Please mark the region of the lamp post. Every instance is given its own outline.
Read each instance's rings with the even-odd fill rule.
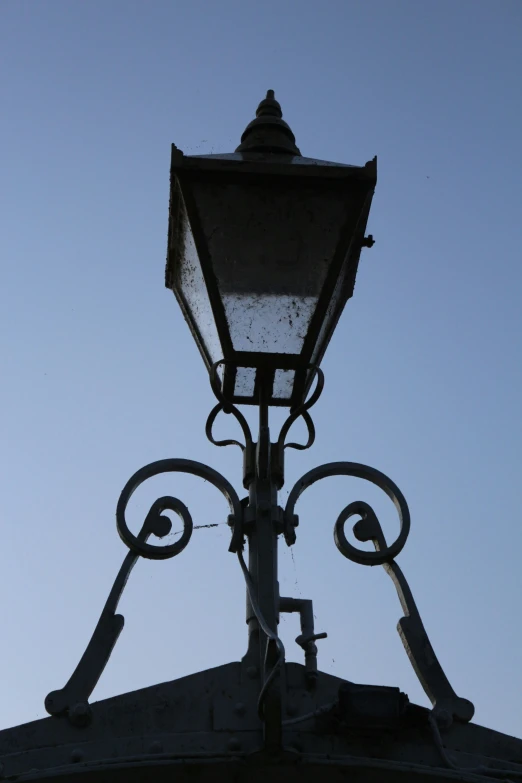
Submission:
[[[243,134],[238,149],[232,154],[188,157],[172,146],[169,234],[166,283],[176,296],[211,375],[213,388],[224,410],[234,412],[234,403],[259,406],[259,436],[255,444],[241,417],[245,438],[244,486],[250,492],[245,511],[248,521],[231,546],[239,551],[241,534],[248,535],[250,590],[271,633],[262,633],[249,595],[247,619],[250,631],[249,657],[262,659],[260,663],[266,687],[276,662],[283,656],[276,632],[280,612],[277,575],[277,539],[284,530],[288,543],[293,543],[292,520],[285,525],[283,511],[278,507],[277,494],[283,483],[284,439],[273,446],[270,441],[268,414],[270,405],[286,406],[301,413],[306,393],[320,362],[345,303],[352,295],[361,249],[373,241],[364,236],[376,179],[376,159],[361,168],[302,157],[273,92],[269,91]],[[274,725],[280,726],[280,715]]]
[[[86,651],[65,686],[48,694],[44,704],[51,717],[0,732],[0,775],[22,781],[67,779],[81,783],[133,781],[203,781],[320,780],[419,781],[517,779],[522,773],[522,742],[470,724],[475,709],[469,700],[457,696],[435,654],[406,579],[395,559],[407,540],[411,521],[406,500],[394,482],[376,469],[354,462],[331,462],[307,472],[291,489],[285,508],[280,507],[277,494],[285,482],[284,456],[287,448],[306,449],[313,445],[315,433],[310,411],[321,395],[324,381],[320,363],[347,300],[352,296],[361,249],[373,245],[373,237],[364,235],[376,180],[376,159],[360,167],[303,158],[272,91],[267,93],[233,154],[187,157],[173,146],[166,284],[175,294],[208,369],[211,389],[218,400],[206,423],[206,435],[215,446],[238,446],[243,452],[244,500],[221,474],[203,463],[177,458],[162,460],[139,469],[123,488],[116,510],[117,529],[128,550]],[[151,476],[180,471],[207,479],[229,502],[230,552],[236,556],[246,581],[248,649],[241,661],[147,689],[91,704],[90,697],[125,623],[116,608],[132,569],[139,558],[166,559],[179,555],[190,541],[194,523],[183,501],[168,495],[154,501],[137,536],[127,526],[126,509],[133,492]],[[413,705],[398,688],[356,684],[319,672],[316,642],[327,635],[315,629],[312,601],[279,594],[277,550],[281,535],[289,547],[296,543],[296,506],[302,493],[317,480],[334,475],[356,476],[380,487],[395,504],[400,524],[396,539],[388,544],[372,507],[362,501],[349,502],[334,524],[334,542],[341,554],[356,564],[384,567],[396,588],[403,612],[397,627],[413,667],[433,706],[430,710]],[[287,663],[277,628],[281,612],[299,612],[302,630],[296,641],[305,653],[303,665]],[[212,426],[221,411],[238,419],[244,440],[215,440]],[[182,537],[167,546],[150,542],[149,537],[164,538],[172,526],[165,511],[176,513],[183,523]],[[272,406],[288,407],[288,416],[276,438],[271,437],[268,417]],[[301,417],[309,431],[306,444],[288,442],[289,429]],[[256,405],[260,420],[255,439],[239,404]],[[356,540],[373,542],[375,552],[356,548],[345,535],[345,523],[352,521]],[[248,564],[243,554],[248,543]]]

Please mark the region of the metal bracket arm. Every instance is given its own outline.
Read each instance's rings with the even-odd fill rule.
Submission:
[[[400,522],[400,532],[394,542],[388,546],[377,517],[371,506],[361,501],[352,502],[344,508],[334,525],[334,539],[337,547],[344,556],[354,562],[369,566],[382,565],[394,582],[405,616],[399,621],[398,630],[411,663],[421,684],[432,703],[436,714],[447,717],[450,721],[454,718],[464,722],[471,720],[475,710],[471,702],[456,695],[445,674],[433,650],[408,584],[395,559],[405,545],[410,530],[410,515],[406,500],[396,485],[384,474],[366,465],[348,462],[327,463],[305,474],[294,486],[290,493],[285,510],[286,529],[294,528],[297,520],[294,510],[296,502],[304,490],[317,481],[330,476],[345,475],[359,478],[372,482],[386,493],[396,507]],[[361,517],[354,527],[355,537],[360,541],[374,541],[375,552],[359,549],[348,541],[344,531],[345,523],[354,516]]]
[[[117,607],[132,570],[140,555],[129,550],[124,560],[115,580],[92,636],[76,668],[64,688],[50,692],[45,700],[45,708],[50,715],[57,715],[67,713],[72,723],[76,725],[86,725],[90,720],[89,699],[109,659],[115,645],[124,626],[124,616],[116,613]],[[169,534],[172,526],[169,518],[160,514],[169,507],[180,512],[181,508],[172,508],[171,498],[162,498],[151,506],[138,537],[139,541],[145,543],[152,533],[161,538]],[[184,547],[190,538],[192,531],[192,521],[188,510],[183,506],[183,511],[186,523],[184,530]]]
[[[64,688],[49,693],[45,701],[46,710],[52,715],[67,713],[71,722],[79,726],[87,725],[90,720],[89,699],[109,659],[113,649],[124,625],[124,617],[116,612],[118,604],[133,567],[140,556],[151,559],[169,559],[180,553],[189,543],[193,529],[192,518],[187,508],[179,499],[169,496],[161,497],[153,503],[138,535],[131,534],[125,516],[127,505],[134,491],[148,478],[167,472],[183,472],[201,477],[218,488],[228,501],[231,513],[227,520],[233,530],[231,547],[242,547],[242,507],[235,490],[221,474],[202,463],[180,459],[168,459],[149,464],[135,473],[125,486],[120,496],[116,512],[118,532],[129,550],[119,571],[91,639],[79,663]],[[183,525],[182,536],[173,543],[163,547],[147,543],[149,536],[165,537],[171,530],[171,520],[162,513],[168,510],[174,512],[181,518]]]
[[[404,614],[398,621],[397,629],[409,659],[422,686],[432,703],[434,714],[441,717],[445,712],[451,721],[454,717],[463,722],[471,721],[474,713],[474,706],[469,700],[457,696],[436,656],[424,626],[407,580],[402,571],[395,561],[382,564],[395,586]],[[362,517],[354,526],[354,534],[360,542],[372,541],[377,552],[387,548],[386,541],[379,520],[369,505],[358,502],[350,513],[348,506],[343,515],[345,518],[341,525],[354,514]],[[339,538],[338,522],[336,523],[336,534]]]

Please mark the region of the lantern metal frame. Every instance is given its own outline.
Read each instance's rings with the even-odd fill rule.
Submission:
[[[208,370],[212,367],[214,360],[209,354],[198,325],[177,281],[177,260],[179,256],[180,221],[188,221],[192,231],[224,359],[223,393],[235,404],[259,404],[260,383],[257,377],[253,396],[247,397],[234,394],[237,367],[254,368],[263,372],[263,384],[270,383],[269,374],[273,375],[276,370],[292,370],[296,372],[291,400],[281,400],[269,392],[270,406],[294,407],[302,402],[310,386],[311,378],[307,368],[312,364],[319,365],[345,305],[353,293],[361,249],[373,245],[373,237],[364,237],[377,176],[376,157],[361,167],[344,165],[285,155],[266,155],[254,152],[204,156],[186,156],[173,145],[171,164],[171,194],[169,220],[169,245],[166,273],[166,286],[173,290]],[[205,237],[199,221],[196,203],[191,188],[192,181],[201,181],[223,184],[258,185],[304,186],[311,184],[345,191],[351,188],[357,206],[347,214],[302,347],[299,354],[272,353],[255,351],[238,351],[233,347],[229,326]],[[346,271],[339,294],[334,302],[333,297],[341,271],[346,264]],[[332,305],[327,329],[321,334],[326,315]]]

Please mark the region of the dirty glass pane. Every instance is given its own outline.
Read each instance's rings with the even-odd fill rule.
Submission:
[[[290,399],[292,393],[295,376],[295,370],[285,370],[279,369],[275,371],[273,389],[273,397],[277,399]]]
[[[234,395],[244,397],[252,397],[254,393],[256,370],[255,368],[245,368],[239,367],[237,369],[234,390]]]
[[[340,238],[340,234],[350,206],[350,199],[346,192],[336,187],[277,182],[271,185],[196,182],[192,185],[201,224],[206,239],[228,322],[233,346],[236,350],[292,354],[300,352],[324,282]]]
[[[233,294],[223,294],[224,308],[231,333],[234,350],[242,351],[298,354],[301,350],[317,301],[316,297],[301,298],[294,296],[267,294],[263,295]]]
[[[178,241],[179,245],[178,272],[179,288],[213,363],[223,358],[223,354],[209,299],[192,233],[185,217]]]

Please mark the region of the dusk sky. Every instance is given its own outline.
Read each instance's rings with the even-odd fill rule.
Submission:
[[[273,89],[303,155],[358,165],[378,155],[378,182],[368,227],[377,244],[362,254],[355,288],[323,361],[326,388],[313,413],[318,439],[311,452],[289,452],[281,505],[298,476],[321,463],[340,459],[366,463],[388,474],[407,497],[412,515],[412,533],[398,561],[411,587],[434,648],[456,692],[476,704],[475,722],[522,737],[522,567],[522,369],[522,3],[518,0],[183,0],[4,0],[0,3],[1,191],[1,404],[0,729],[44,716],[45,694],[64,685],[85,649],[126,551],[115,529],[115,507],[123,484],[143,464],[170,456],[201,460],[221,471],[242,492],[240,450],[215,448],[205,440],[204,423],[214,401],[205,368],[173,295],[164,286],[171,142],[188,154],[233,151],[267,89]],[[172,561],[138,561],[119,606],[126,625],[93,696],[96,700],[240,659],[247,645],[243,575],[228,547],[227,504],[216,490],[199,479],[167,476],[153,480],[134,497],[128,512],[136,532],[155,497],[176,494],[190,509],[196,525],[221,524],[195,531],[187,549]],[[319,668],[354,682],[398,686],[416,703],[428,705],[395,629],[402,611],[392,583],[382,568],[366,568],[344,560],[333,543],[333,524],[346,503],[362,499],[374,505],[389,541],[397,535],[398,521],[390,500],[360,480],[335,478],[307,490],[296,508],[301,520],[295,547],[280,543],[281,594],[313,599],[317,630],[329,633],[319,645]],[[284,615],[279,628],[290,660],[302,662],[298,617]],[[216,428],[223,438],[238,436],[232,417],[222,417]]]

